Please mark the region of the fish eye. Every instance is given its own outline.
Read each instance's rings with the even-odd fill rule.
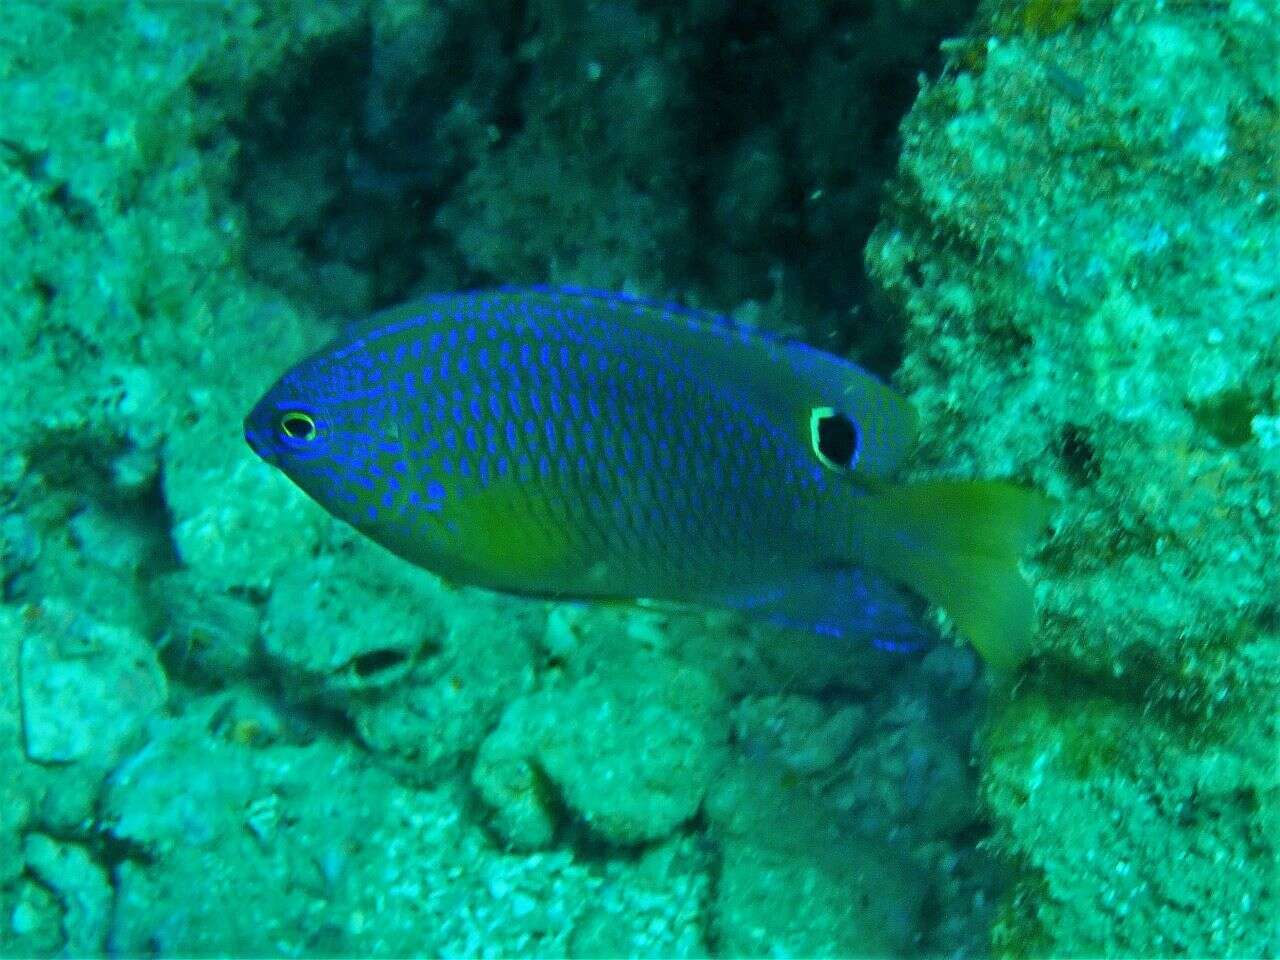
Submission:
[[[858,426],[848,415],[829,407],[820,407],[812,409],[810,419],[811,441],[814,452],[823,465],[834,470],[850,470],[855,466],[860,456],[862,439]]]
[[[301,411],[287,411],[280,417],[279,428],[281,435],[288,440],[305,443],[314,440],[318,432],[315,421],[311,415]]]

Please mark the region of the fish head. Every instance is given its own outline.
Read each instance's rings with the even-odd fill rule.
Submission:
[[[341,389],[343,378],[324,357],[314,357],[297,364],[266,391],[244,419],[244,438],[252,450],[263,460],[280,470],[305,492],[337,517],[350,521],[361,513],[374,485],[378,467],[371,459],[369,437],[363,425],[361,406],[350,399],[352,391]]]

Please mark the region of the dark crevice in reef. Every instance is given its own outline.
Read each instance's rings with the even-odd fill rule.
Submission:
[[[481,3],[429,13],[389,31],[371,22],[296,55],[248,97],[249,108],[233,129],[240,142],[240,165],[232,196],[246,211],[251,234],[244,253],[251,272],[322,315],[351,317],[400,301],[428,285],[470,286],[516,279],[476,272],[460,238],[440,225],[437,214],[465,194],[467,174],[519,141],[537,143],[549,164],[566,164],[567,203],[631,203],[623,193],[687,215],[684,251],[654,234],[663,262],[653,266],[669,289],[648,291],[661,297],[696,293],[707,304],[728,309],[750,298],[766,303],[781,290],[788,321],[807,327],[807,337],[824,348],[853,354],[880,373],[890,372],[900,360],[900,328],[875,312],[861,251],[877,219],[883,187],[897,157],[897,126],[915,97],[918,74],[937,71],[939,41],[967,23],[976,0],[924,5],[912,12],[869,0],[846,0],[797,8],[765,0],[748,0],[709,14],[695,7],[639,2],[631,12],[562,5]],[[681,151],[650,179],[640,175],[656,160],[628,156],[612,78],[656,66],[673,94],[658,118]],[[529,232],[511,241],[532,251],[561,242],[532,211],[518,210],[507,222]],[[612,51],[604,81],[585,84],[575,71],[600,48]],[[637,37],[606,36],[606,26],[638,24]],[[636,238],[610,238],[625,250]]]
[[[232,197],[244,205],[253,237],[245,252],[251,272],[320,312],[353,315],[403,300],[421,282],[424,259],[446,244],[433,228],[434,213],[465,173],[476,147],[465,140],[481,127],[496,139],[507,136],[523,123],[516,90],[522,74],[515,59],[523,4],[478,4],[440,23],[425,15],[416,33],[379,40],[371,24],[287,62],[278,75],[249,95],[249,110],[233,128],[241,144],[240,165]]]
[[[900,333],[890,317],[876,317],[874,323],[859,322],[871,312],[869,284],[860,253],[878,218],[885,181],[893,171],[899,148],[897,127],[915,99],[919,73],[934,74],[940,68],[939,41],[962,27],[972,15],[975,3],[935,4],[920,22],[894,22],[874,2],[839,2],[816,6],[798,18],[794,9],[758,1],[733,5],[726,17],[706,30],[693,72],[698,101],[693,114],[705,118],[695,132],[698,155],[709,159],[701,172],[706,182],[694,192],[696,233],[719,238],[705,250],[742,243],[741,237],[727,233],[715,207],[726,199],[711,186],[746,144],[766,143],[778,151],[784,183],[772,212],[751,240],[752,254],[777,265],[814,316],[809,338],[836,353],[853,349],[866,365],[888,374],[900,361]],[[767,298],[767,289],[742,292]]]

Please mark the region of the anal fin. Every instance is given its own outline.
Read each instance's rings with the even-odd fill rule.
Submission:
[[[885,578],[865,568],[854,566],[817,567],[774,586],[726,599],[725,604],[775,626],[806,631],[839,640],[868,643],[875,648],[906,653],[921,649],[933,642],[934,634],[920,621],[921,603],[900,590]]]

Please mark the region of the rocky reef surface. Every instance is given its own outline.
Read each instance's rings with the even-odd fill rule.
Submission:
[[[0,955],[979,955],[1005,953],[1274,955],[1276,643],[1280,369],[1277,343],[1277,10],[1262,0],[1196,5],[1037,0],[984,7],[899,0],[807,4],[538,0],[523,4],[245,0],[223,4],[16,0],[0,33],[0,290],[0,765]],[[930,652],[908,658],[763,628],[714,611],[550,604],[456,588],[390,557],[323,513],[243,445],[240,420],[267,383],[346,320],[421,292],[524,281],[611,287],[731,312],[739,322],[806,339],[897,377],[923,413],[922,472],[1015,476],[1059,500],[1053,535],[1032,563],[1043,614],[1036,655],[1014,683],[996,682],[945,632]]]
[[[1056,497],[1055,533],[1036,561],[1042,622],[1035,661],[995,706],[984,748],[983,794],[996,824],[996,844],[1020,866],[994,929],[996,947],[1014,955],[1273,956],[1277,953],[1280,723],[1280,348],[1280,165],[1280,10],[1271,4],[1062,3],[987,4],[966,36],[950,43],[946,73],[923,91],[903,126],[904,147],[889,209],[866,250],[870,271],[910,325],[901,380],[923,415],[923,462],[936,473],[1015,475]]]

